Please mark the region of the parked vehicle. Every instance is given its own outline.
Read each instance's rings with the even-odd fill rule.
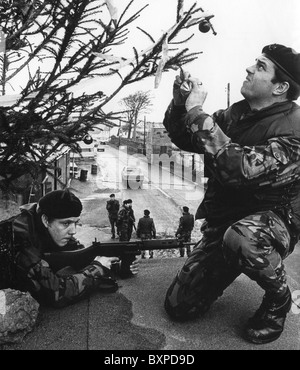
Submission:
[[[127,185],[127,189],[128,187],[134,189],[142,188],[143,183],[144,179],[144,175],[141,170],[140,168],[128,166],[125,166],[122,170],[122,181]]]

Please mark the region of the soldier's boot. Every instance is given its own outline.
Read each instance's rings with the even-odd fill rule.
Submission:
[[[151,249],[149,252],[149,259],[152,259],[153,257],[153,252]]]
[[[274,297],[275,296],[271,297],[266,294],[264,297],[261,305],[252,318],[250,318],[246,326],[245,334],[245,338],[249,341],[256,344],[263,344],[274,341],[279,338],[284,329],[284,325],[287,314],[290,310],[292,302],[291,293],[288,287],[286,293],[278,298]]]

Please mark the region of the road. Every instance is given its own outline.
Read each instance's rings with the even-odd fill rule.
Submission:
[[[177,227],[179,218],[181,215],[181,207],[185,205],[189,207],[191,213],[195,214],[198,205],[203,197],[203,188],[192,182],[189,178],[183,179],[176,171],[174,176],[170,175],[170,172],[154,164],[149,166],[147,161],[140,157],[128,155],[125,151],[106,146],[105,152],[98,152],[95,160],[98,170],[96,176],[90,173],[90,165],[84,165],[79,167],[89,169],[87,181],[81,184],[77,180],[76,188],[78,191],[78,185],[81,190],[79,196],[83,203],[84,208],[81,219],[84,225],[90,225],[93,229],[97,229],[100,238],[105,240],[110,236],[108,219],[105,207],[111,193],[115,193],[117,199],[121,202],[126,199],[132,199],[136,220],[143,216],[143,209],[149,209],[154,220],[157,231],[157,235],[161,238],[169,237],[173,237]],[[145,178],[142,188],[137,188],[136,184],[131,183],[129,189],[122,181],[121,174],[122,168],[127,165],[141,168]],[[200,223],[196,223],[196,226],[193,232],[193,240],[198,240],[200,233]],[[77,236],[81,241],[84,237],[84,242],[89,235],[85,230],[83,234],[79,231]]]

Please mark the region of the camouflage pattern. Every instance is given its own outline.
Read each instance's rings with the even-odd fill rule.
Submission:
[[[225,233],[223,243],[223,250],[226,261],[234,268],[239,270],[255,281],[269,294],[281,294],[286,291],[287,285],[286,276],[282,260],[290,254],[292,248],[290,234],[281,218],[277,216],[273,211],[261,212],[249,216],[233,224]]]
[[[202,239],[197,243],[190,255],[186,260],[182,269],[178,272],[166,293],[165,302],[165,308],[167,312],[174,320],[183,321],[193,319],[206,312],[210,306],[218,297],[222,295],[223,291],[241,273],[229,267],[224,258],[222,250],[222,245],[223,235],[228,226],[212,227],[205,222],[201,226],[201,231],[203,235]]]
[[[30,263],[30,259],[22,253],[17,256],[17,288],[21,290],[29,291],[36,300],[43,304],[50,305],[56,307],[63,307],[80,300],[92,292],[98,290],[114,292],[118,289],[117,283],[111,276],[109,270],[96,262],[87,266],[80,271],[75,271],[70,268],[54,272],[45,260],[36,257],[33,263]]]
[[[43,228],[36,213],[36,204],[31,204],[27,207],[23,207],[21,214],[14,219],[13,225],[13,229],[15,253],[15,280],[13,288],[23,291],[29,291],[34,298],[42,304],[58,307],[62,307],[77,301],[96,290],[115,291],[119,288],[116,282],[112,277],[109,270],[97,262],[90,261],[79,271],[73,271],[68,265],[64,271],[56,271],[52,266],[47,263],[43,257],[43,252],[52,250],[55,246],[50,236],[45,228]],[[74,250],[85,247],[72,238],[64,248],[64,250]]]
[[[210,305],[241,272],[257,282],[265,291],[275,295],[282,295],[286,288],[286,281],[283,260],[292,250],[300,235],[300,107],[292,101],[277,103],[260,110],[252,110],[246,100],[241,100],[225,110],[221,110],[210,116],[203,111],[201,106],[197,106],[187,112],[184,107],[175,106],[173,101],[167,111],[163,122],[173,143],[181,149],[190,152],[204,154],[205,174],[208,179],[207,188],[203,200],[196,213],[196,219],[205,219],[202,239],[194,249],[168,290],[165,302],[166,311],[175,319],[182,319],[196,316],[205,311]]]
[[[118,214],[117,227],[120,241],[130,241],[131,235],[132,222],[131,221],[131,214],[130,209],[122,206]]]
[[[251,215],[231,225],[224,225],[217,227],[210,227],[205,221],[202,226],[203,237],[194,249],[182,268],[173,281],[166,294],[165,305],[166,310],[174,320],[186,320],[194,318],[206,312],[210,306],[236,278],[242,272],[255,281],[270,294],[277,294],[285,291],[287,286],[286,276],[282,259],[288,256],[292,248],[289,232],[281,219],[274,212],[270,211]]]
[[[291,215],[288,221],[300,233],[300,204],[298,199],[300,192],[300,107],[293,102],[288,101],[272,105],[260,111],[251,111],[247,101],[243,100],[234,104],[226,110],[221,110],[210,116],[203,111],[201,107],[195,107],[187,113],[184,108],[175,106],[172,102],[167,111],[163,122],[173,143],[181,149],[190,152],[204,154],[205,176],[209,178],[207,189],[203,200],[196,214],[196,219],[205,218],[212,224],[221,224],[229,220],[238,220],[250,214],[271,209],[281,209],[281,213]]]

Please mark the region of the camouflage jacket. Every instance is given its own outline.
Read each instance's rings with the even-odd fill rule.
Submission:
[[[173,143],[183,150],[203,154],[205,165],[205,176],[209,178],[205,196],[196,213],[196,219],[205,218],[211,224],[219,225],[225,223],[229,220],[234,221],[254,212],[272,209],[300,232],[300,203],[299,199],[300,185],[300,106],[290,101],[275,104],[259,111],[251,111],[247,102],[243,100],[224,110],[218,111],[211,116],[207,114],[198,106],[186,112],[185,107],[177,107],[171,103],[165,115],[164,124]]]
[[[54,271],[42,256],[46,252],[60,250],[53,242],[46,229],[42,224],[40,219],[36,212],[36,204],[30,204],[21,207],[21,213],[14,221],[13,227],[16,252],[16,289],[29,291],[40,303],[57,307],[62,307],[77,301],[85,296],[95,290],[106,290],[115,291],[118,287],[116,281],[111,278],[109,270],[96,261],[89,261],[84,268],[79,271],[75,271],[66,265],[66,270]],[[83,247],[74,239],[68,243],[64,250],[75,250]]]
[[[135,220],[134,211],[133,212],[132,208],[127,208],[123,206],[122,206],[118,213],[117,225],[121,227],[126,227],[124,228],[130,227],[134,224]]]

